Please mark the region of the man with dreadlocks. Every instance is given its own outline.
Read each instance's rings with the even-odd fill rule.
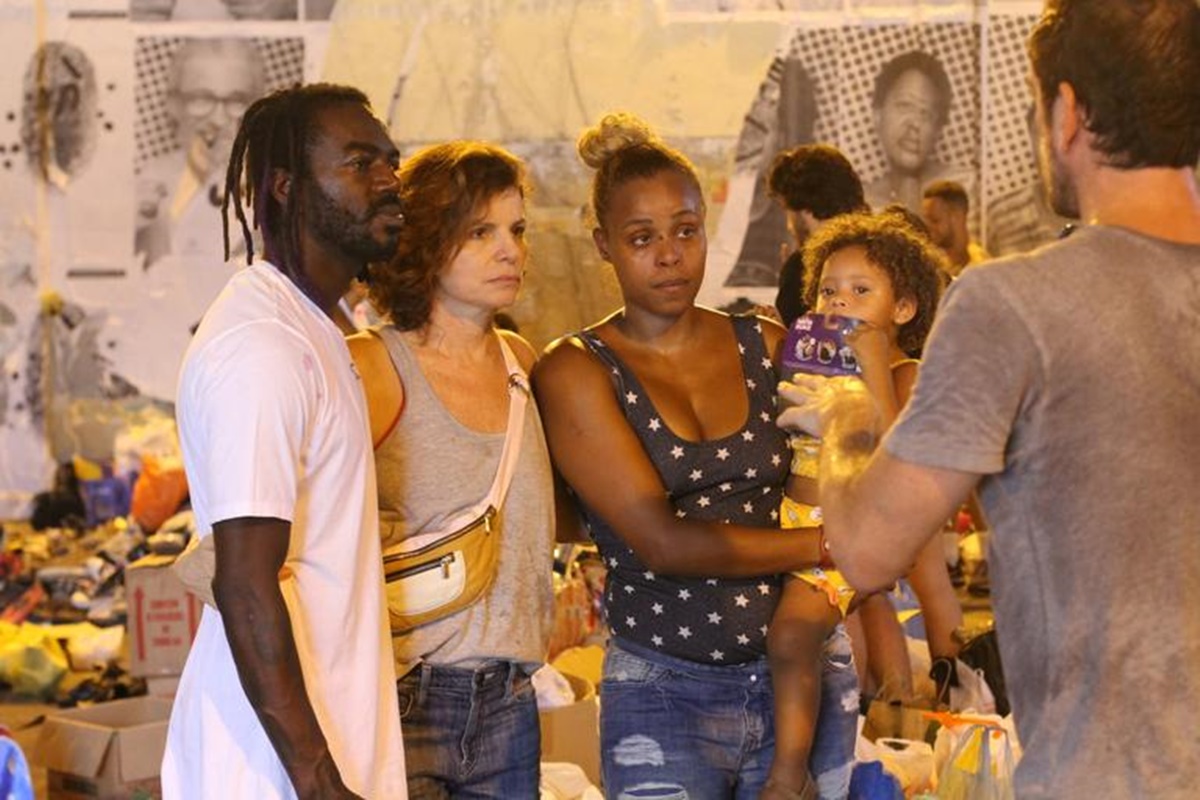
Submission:
[[[206,314],[185,356],[176,399],[180,436],[201,541],[215,549],[214,607],[206,605],[175,697],[162,772],[164,798],[405,798],[406,788],[392,657],[383,597],[373,458],[363,395],[342,335],[330,318],[341,296],[367,263],[393,254],[402,221],[396,173],[400,156],[361,91],[324,84],[281,90],[249,106],[234,141],[226,178],[225,251],[230,254],[229,205],[239,222],[252,263],[235,274]],[[263,258],[255,262],[247,207],[263,237]]]

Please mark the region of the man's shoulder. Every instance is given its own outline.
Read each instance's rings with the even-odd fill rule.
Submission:
[[[1087,227],[1026,252],[1000,256],[965,270],[948,291],[957,296],[981,297],[983,302],[995,303],[1007,298],[1017,312],[1023,315],[1032,314],[1038,309],[1045,313],[1056,314],[1062,312],[1060,299],[1064,292],[1077,299],[1086,296],[1099,298],[1123,290],[1122,284],[1106,278],[1112,264],[1127,264],[1137,258],[1147,259],[1146,252],[1130,248],[1135,236],[1125,230]],[[1153,246],[1155,240],[1142,239],[1139,244]],[[1161,242],[1165,254],[1171,243]]]
[[[269,274],[270,267],[256,265],[243,268],[233,275],[221,293],[205,313],[189,350],[189,355],[222,351],[233,357],[253,357],[265,353],[281,355],[312,351],[312,346],[302,324],[303,309],[297,309],[289,296],[282,276]]]

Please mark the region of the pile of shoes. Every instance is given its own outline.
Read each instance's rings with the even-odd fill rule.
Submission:
[[[145,679],[131,676],[115,664],[110,664],[95,676],[84,679],[68,690],[60,692],[54,701],[60,707],[72,707],[128,698],[147,694],[147,684]]]

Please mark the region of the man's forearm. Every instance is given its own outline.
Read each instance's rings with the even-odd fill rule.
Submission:
[[[879,440],[884,423],[874,397],[861,382],[848,380],[836,384],[827,409],[822,414],[823,428],[819,477],[822,505],[826,505],[826,491],[844,493],[848,484],[865,468]]]
[[[287,609],[277,583],[269,587],[214,587],[226,634],[243,688],[277,754],[288,773],[299,796],[321,796],[324,787],[341,789],[341,780],[307,694]]]
[[[860,386],[848,382],[837,390],[822,418],[824,423],[819,480],[819,490],[824,522],[831,552],[849,581],[858,588],[868,590],[883,588],[909,566],[901,560],[893,561],[888,543],[880,540],[886,530],[877,523],[873,507],[874,495],[861,487],[861,481],[883,432],[884,420],[872,395]]]
[[[931,538],[979,479],[980,475],[905,462],[876,447],[883,434],[883,420],[865,387],[851,380],[798,375],[793,383],[780,384],[780,394],[794,405],[782,412],[779,421],[783,428],[805,431],[822,439],[819,493],[827,539],[833,558],[850,583],[860,590],[872,591],[885,587],[910,568],[922,546]]]

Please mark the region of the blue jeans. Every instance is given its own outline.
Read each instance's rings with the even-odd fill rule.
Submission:
[[[540,730],[535,694],[530,679],[520,664],[496,660],[474,670],[421,664],[397,682],[410,800],[431,798],[482,799],[538,798],[539,792]]]
[[[614,638],[608,644],[601,687],[601,749],[603,780],[608,800],[757,800],[766,781],[774,751],[773,694],[766,658],[740,665],[722,666],[706,665],[673,658]],[[825,643],[821,709],[810,764],[824,800],[844,799],[848,793],[858,715],[858,686],[848,635],[840,624]]]

